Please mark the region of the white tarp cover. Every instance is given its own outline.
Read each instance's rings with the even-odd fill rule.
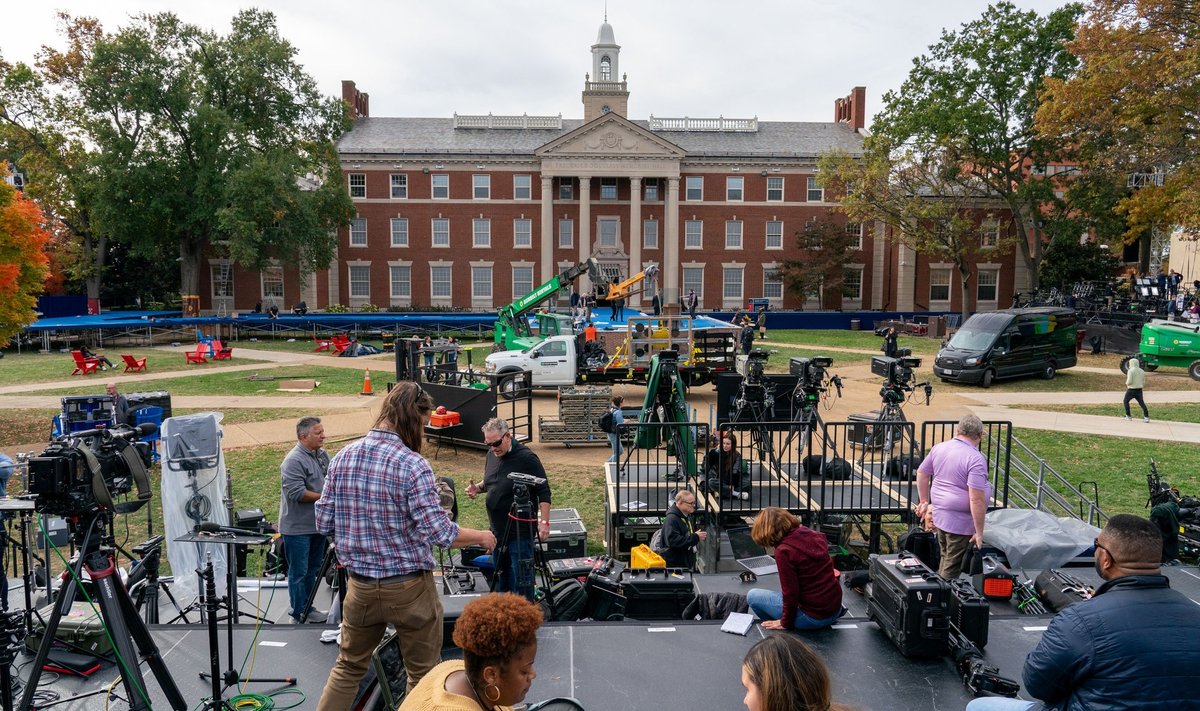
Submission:
[[[1091,547],[1100,530],[1082,521],[1070,518],[1057,518],[1043,511],[1024,509],[997,509],[985,515],[984,539],[986,543],[1004,551],[1011,568],[1045,569],[1062,566]]]
[[[229,517],[224,501],[227,477],[224,457],[219,445],[221,413],[208,412],[170,418],[164,421],[161,429],[163,445],[161,496],[168,557],[171,565],[177,597],[190,598],[198,595],[200,583],[195,571],[206,563],[211,553],[219,596],[226,592],[227,546],[223,543],[185,543],[175,541],[181,536],[192,533],[197,523],[208,522],[229,526]],[[211,447],[214,441],[218,456],[216,467],[192,470],[180,468],[170,455],[184,451],[195,442],[184,443],[180,440],[196,433]]]

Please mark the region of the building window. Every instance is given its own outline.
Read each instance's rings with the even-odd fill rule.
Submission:
[[[995,302],[997,298],[998,270],[992,269],[980,269],[978,272],[978,279],[977,298],[978,302]]]
[[[807,178],[807,201],[812,202],[823,202],[823,189],[819,186],[816,178],[811,176]]]
[[[531,224],[531,220],[522,218],[514,220],[514,248],[532,248]]]
[[[684,245],[685,249],[702,249],[703,222],[698,220],[690,220],[685,222],[685,240]]]
[[[228,263],[210,263],[210,272],[211,294],[214,299],[223,298],[232,298],[234,295],[234,286],[232,265]]]
[[[274,266],[263,269],[261,273],[262,293],[264,301],[271,299],[282,299],[284,295],[284,281],[283,268],[279,266]]]
[[[843,281],[841,290],[843,299],[853,301],[861,301],[862,295],[862,282],[863,268],[858,266],[851,266],[843,268]]]
[[[600,247],[614,248],[618,245],[619,220],[610,218],[600,218],[598,221],[599,243]]]
[[[572,179],[568,178],[558,178],[558,199],[563,200],[574,200],[574,195]]]
[[[410,299],[412,294],[411,287],[411,266],[390,266],[391,296],[394,299]]]
[[[617,178],[612,178],[606,177],[601,179],[600,186],[600,199],[605,200],[615,200],[618,196],[618,189]]]
[[[492,267],[488,266],[471,266],[472,282],[472,299],[489,300],[492,298]]]
[[[725,237],[726,249],[742,249],[743,223],[737,220],[732,220],[725,223],[726,228]]]
[[[740,176],[728,176],[726,179],[726,201],[731,202],[742,202],[744,193],[744,177]]]
[[[367,220],[364,218],[355,218],[350,221],[350,234],[349,245],[353,247],[367,247]]]
[[[685,298],[692,289],[697,295],[699,303],[703,304],[703,287],[704,267],[700,266],[684,266],[682,269],[682,275],[683,279],[682,284],[681,296]]]
[[[685,201],[703,201],[703,176],[687,176],[685,184]]]
[[[391,247],[405,248],[409,246],[408,218],[392,218],[390,222],[391,224]]]
[[[401,174],[392,174],[390,177],[390,193],[392,199],[406,199],[408,196],[407,192],[408,186],[407,175]]]
[[[599,81],[607,82],[612,80],[611,71],[611,59],[606,55],[601,57],[599,68]]]
[[[349,266],[349,294],[351,298],[360,299],[370,299],[370,268],[367,266]]]
[[[937,302],[939,301],[946,302],[950,301],[950,287],[951,273],[950,269],[942,268],[930,269],[930,302]]]
[[[848,244],[848,248],[854,250],[861,250],[862,246],[863,228],[861,223],[848,223],[845,228],[847,235],[851,237],[852,241]]]
[[[741,301],[743,294],[743,278],[744,268],[740,267],[725,267],[723,270],[723,279],[722,296],[724,301]]]
[[[447,299],[451,298],[452,286],[451,267],[447,266],[431,266],[431,299]]]
[[[514,200],[529,200],[532,198],[531,179],[531,175],[514,175]]]
[[[764,271],[763,292],[763,297],[773,299],[782,299],[783,295],[783,282],[778,273],[773,269],[768,269]]]
[[[473,175],[472,181],[473,189],[473,199],[480,200],[485,200],[490,199],[490,175]]]
[[[364,173],[352,173],[348,175],[349,183],[350,198],[366,198],[366,177]]]
[[[450,247],[450,232],[449,219],[445,218],[436,218],[432,220],[432,247]]]
[[[657,220],[652,219],[644,221],[644,243],[643,247],[646,249],[657,249],[659,240],[659,224]]]
[[[515,300],[520,298],[533,291],[533,279],[534,267],[530,266],[512,266],[512,281],[513,289],[512,298]]]
[[[646,179],[644,186],[644,201],[655,201],[659,200],[659,180],[656,178]]]
[[[766,224],[766,249],[783,249],[783,221],[768,221]]]
[[[769,177],[767,180],[767,201],[772,202],[782,202],[784,198],[784,177]]]
[[[560,219],[558,225],[558,246],[561,248],[571,248],[573,245],[573,220],[567,219]]]
[[[998,220],[990,219],[984,221],[981,225],[981,247],[988,248],[993,248],[998,246],[1000,237],[1000,224]]]
[[[473,219],[473,247],[482,248],[488,248],[491,246],[490,241],[490,219]]]
[[[431,194],[433,199],[449,199],[449,174],[433,174],[431,177]]]

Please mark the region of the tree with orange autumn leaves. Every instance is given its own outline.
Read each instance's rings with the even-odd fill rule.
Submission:
[[[44,226],[44,217],[40,209],[31,201],[6,183],[0,182],[0,344],[7,343],[9,339],[35,320],[36,295],[41,292],[48,264],[45,248],[50,236]]]

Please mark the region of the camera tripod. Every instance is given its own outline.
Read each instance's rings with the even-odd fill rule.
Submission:
[[[178,613],[176,619],[182,619],[184,623],[191,624],[185,612],[171,592],[168,584],[174,580],[170,577],[164,579],[159,577],[164,536],[159,535],[134,547],[133,552],[142,556],[139,566],[129,577],[127,583],[136,608],[141,610],[144,621],[148,624],[159,624],[159,593],[164,593]]]
[[[513,565],[511,549],[517,552],[516,568],[513,572],[514,592],[536,603],[535,586],[535,573],[541,571],[543,575],[543,585],[546,592],[546,599],[552,619],[555,609],[555,603],[547,575],[543,549],[536,539],[536,521],[528,485],[520,482],[513,482],[513,498],[504,532],[494,552],[495,563],[492,589],[494,589],[504,569]],[[510,538],[515,525],[515,534]]]
[[[750,384],[743,380],[735,401],[736,408],[730,420],[730,424],[743,423],[758,425],[748,429],[750,436],[749,446],[758,452],[758,458],[760,462],[768,461],[776,471],[782,471],[783,467],[773,441],[772,433],[767,424],[775,419],[773,387],[768,383]]]
[[[331,587],[335,587],[338,595],[339,605],[344,603],[347,587],[347,572],[337,559],[336,552],[334,546],[330,544],[325,547],[324,556],[313,585],[309,592],[305,605],[305,611],[299,617],[301,623],[307,622],[309,612],[313,607],[321,581],[329,579],[330,569],[334,571]]]
[[[110,634],[121,673],[121,678],[131,711],[150,711],[152,707],[138,660],[145,661],[158,681],[170,707],[176,711],[184,711],[188,708],[144,622],[140,619],[129,595],[116,571],[113,540],[106,532],[111,513],[93,512],[72,524],[73,534],[79,545],[78,559],[61,591],[51,616],[48,620],[19,707],[25,710],[32,707],[42,669],[48,658],[62,617],[72,607],[85,567],[94,586],[103,624]]]
[[[793,390],[792,401],[791,426],[782,448],[786,452],[795,440],[799,436],[799,452],[803,455],[808,452],[813,433],[818,431],[822,434],[823,443],[827,451],[834,451],[835,445],[827,430],[819,409],[821,395],[828,390],[828,385],[805,385],[801,379]],[[836,375],[829,382],[835,383],[840,397],[841,389],[841,380]]]

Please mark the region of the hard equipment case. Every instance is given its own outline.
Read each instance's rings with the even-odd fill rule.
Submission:
[[[947,584],[915,557],[903,554],[872,556],[870,562],[871,583],[868,588],[868,619],[876,622],[905,656],[938,656],[946,652],[948,635],[947,598],[951,593]]]

